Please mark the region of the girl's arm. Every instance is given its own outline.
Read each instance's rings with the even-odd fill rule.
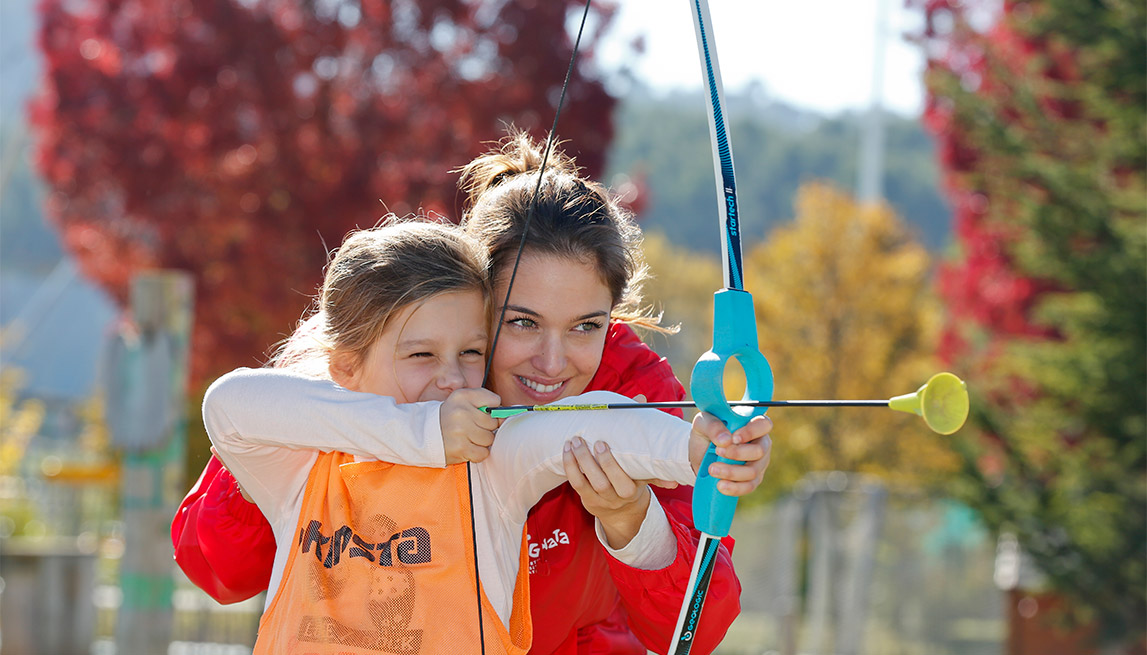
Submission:
[[[636,409],[621,411],[532,412],[507,419],[499,431],[488,460],[483,465],[490,488],[507,520],[524,523],[529,509],[546,493],[566,480],[562,453],[568,441],[579,438],[590,446],[599,441],[606,442],[623,470],[635,479],[659,479],[692,485],[695,477],[689,446],[690,423],[655,409]],[[592,392],[560,400],[557,404],[628,402],[628,398],[609,392]]]
[[[445,456],[439,421],[440,403],[397,404],[392,398],[346,390],[330,381],[311,378],[280,369],[239,369],[221,377],[206,392],[202,411],[207,432],[226,466],[272,523],[281,511],[292,506],[294,494],[305,486],[305,477],[319,452],[339,451],[366,458],[415,466],[444,467]]]

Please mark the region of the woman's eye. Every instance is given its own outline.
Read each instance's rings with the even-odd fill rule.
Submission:
[[[537,326],[537,323],[532,319],[524,317],[512,319],[506,321],[510,324],[518,327],[525,328],[532,328]]]
[[[603,327],[601,323],[596,321],[586,321],[575,326],[574,330],[581,332],[591,332],[599,330]]]

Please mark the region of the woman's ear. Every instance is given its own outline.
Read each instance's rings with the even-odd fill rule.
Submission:
[[[356,391],[359,366],[358,368],[357,358],[354,353],[346,351],[333,351],[329,357],[329,371],[332,381],[349,390]]]

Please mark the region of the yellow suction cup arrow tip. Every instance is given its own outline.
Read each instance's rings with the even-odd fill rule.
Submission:
[[[965,383],[952,373],[942,372],[934,375],[914,393],[895,397],[889,400],[889,407],[893,410],[916,414],[922,416],[928,427],[939,434],[948,435],[960,429],[966,420],[969,412],[969,401]]]

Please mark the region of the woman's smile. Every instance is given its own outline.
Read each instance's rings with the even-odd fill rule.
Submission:
[[[519,381],[528,388],[540,394],[547,394],[558,390],[563,386],[564,382],[559,382],[551,384],[546,384],[530,379],[518,376]]]
[[[592,263],[572,258],[526,251],[522,258],[507,307],[500,336],[493,353],[491,384],[505,404],[543,404],[583,392],[596,372],[601,359],[612,303],[611,294]],[[495,292],[496,303],[505,297],[508,280],[499,279]]]

